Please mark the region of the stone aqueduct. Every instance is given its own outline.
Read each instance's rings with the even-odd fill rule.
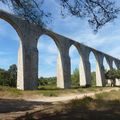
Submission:
[[[87,46],[77,42],[58,34],[53,32],[46,29],[42,29],[38,26],[34,24],[31,24],[26,21],[25,20],[1,10],[0,11],[0,18],[6,21],[13,26],[19,36],[20,40],[20,44],[18,52],[18,67],[17,84],[17,88],[22,90],[33,89],[37,89],[38,68],[38,54],[37,45],[39,37],[44,34],[50,36],[54,41],[59,51],[58,55],[57,64],[57,87],[62,88],[70,88],[71,84],[70,80],[71,76],[71,66],[69,54],[69,48],[73,45],[76,47],[81,57],[80,72],[80,85],[82,86],[91,85],[91,73],[89,60],[89,56],[90,52],[93,52],[95,56],[96,60],[96,86],[104,86],[107,84],[106,83],[104,75],[104,69],[103,62],[104,56],[106,59],[110,69],[113,69],[113,60],[118,68],[116,69],[120,69],[120,60],[104,53]]]

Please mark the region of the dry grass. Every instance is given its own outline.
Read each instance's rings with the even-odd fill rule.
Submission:
[[[105,93],[97,94],[95,98],[87,97],[83,98],[82,100],[78,99],[71,100],[69,103],[61,103],[56,105],[51,108],[41,112],[42,111],[38,111],[34,113],[28,114],[26,116],[20,117],[19,116],[18,120],[30,120],[28,119],[37,120],[37,119],[44,120],[119,120],[120,118],[120,90],[118,91],[112,91],[109,93]]]
[[[87,88],[69,89],[65,90],[61,89],[44,89],[33,91],[21,91],[14,88],[4,87],[0,87],[0,118],[2,114],[5,118],[10,118],[7,116],[16,115],[17,119],[18,120],[38,120],[36,119],[45,120],[119,120],[120,118],[120,90],[118,91],[113,91],[113,90],[110,92],[97,94],[94,98],[88,97],[86,97],[80,100],[81,99],[76,99],[69,101],[71,102],[63,103],[58,103],[56,104],[39,102],[32,101],[34,102],[22,100],[24,97],[29,98],[29,97],[40,96],[59,96],[64,94],[79,93],[93,92],[102,91],[111,88]],[[20,113],[20,115],[18,118],[18,113]],[[20,116],[23,115],[25,116]]]
[[[102,91],[104,89],[104,90],[106,89],[110,89],[106,87],[106,88],[99,88],[95,87],[85,88],[80,88],[64,89],[53,88],[47,87],[41,87],[41,89],[32,91],[28,90],[30,91],[24,91],[18,90],[15,88],[6,87],[0,86],[0,97],[5,98],[10,98],[8,97],[12,98],[10,97],[15,98],[23,98],[25,96],[30,97],[34,96],[32,97],[38,96],[42,96],[55,97],[63,95],[71,94],[84,93],[93,92]]]

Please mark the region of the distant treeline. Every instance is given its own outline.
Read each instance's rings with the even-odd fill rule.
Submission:
[[[41,77],[39,78],[38,79],[38,84],[39,86],[43,86],[50,85],[48,86],[52,85],[50,86],[56,86],[57,82],[56,84],[57,81],[57,78],[55,77]]]
[[[57,78],[55,77],[40,77],[38,80],[39,87],[40,86],[56,86],[57,84]],[[71,76],[71,81],[72,87],[79,87],[80,86],[79,83],[79,70],[76,68],[73,72]],[[95,72],[93,72],[91,73],[92,85],[95,86],[96,84],[96,76]]]
[[[5,86],[16,87],[17,77],[17,66],[14,64],[10,66],[8,70],[0,69],[0,85]],[[55,77],[42,77],[38,78],[38,85],[41,86],[56,86],[57,82],[57,78]],[[105,75],[106,79],[110,79],[115,80],[116,78],[120,79],[120,70],[118,70],[112,69],[114,70],[105,71]],[[79,71],[77,67],[73,72],[71,76],[71,82],[73,87],[77,87],[81,86],[79,84]],[[96,76],[95,72],[91,72],[91,76],[92,86],[95,86],[96,84]]]

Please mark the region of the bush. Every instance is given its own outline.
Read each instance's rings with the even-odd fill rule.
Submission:
[[[57,81],[56,77],[47,77],[49,78],[45,77],[40,77],[38,80],[39,87],[40,86],[42,86],[53,85],[51,86],[55,85],[54,86],[56,85],[56,81]]]
[[[115,78],[120,79],[120,70],[112,69],[114,70],[110,70],[107,72],[105,74],[106,79],[110,79],[114,80],[117,79]]]
[[[16,87],[17,75],[17,66],[14,64],[10,66],[8,70],[0,69],[0,85],[5,86]]]
[[[71,76],[71,82],[73,87],[79,87],[80,86],[79,81],[79,71],[77,67],[73,72],[73,74]]]
[[[77,67],[73,72],[73,74],[71,76],[72,86],[77,87],[81,86],[80,85],[79,80],[79,69]],[[92,84],[91,82],[92,86],[94,86],[96,85],[96,73],[93,71],[91,74],[91,80]]]

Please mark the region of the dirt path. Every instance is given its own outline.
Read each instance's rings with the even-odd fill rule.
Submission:
[[[73,99],[77,99],[75,98],[81,99],[85,96],[94,96],[96,94],[106,92],[110,92],[112,90],[119,90],[120,88],[110,88],[106,90],[104,90],[104,89],[98,92],[81,93],[79,94],[69,94],[64,96],[54,97],[40,97],[36,98],[32,99],[34,98],[29,99],[31,98],[15,99],[8,99],[0,98],[0,120],[12,120],[16,118],[26,114],[27,113],[32,113],[36,111],[45,111],[43,110],[47,109],[51,107],[55,107],[53,106],[60,103],[58,102],[63,102],[63,103]]]
[[[73,94],[69,94],[64,96],[52,97],[46,97],[38,98],[32,99],[34,98],[30,99],[26,98],[25,100],[30,101],[36,101],[39,102],[37,101],[42,102],[57,102],[61,101],[59,102],[63,101],[61,102],[68,101],[74,99],[81,99],[86,96],[91,97],[89,96],[94,96],[96,94],[106,92],[110,92],[112,90],[119,90],[120,88],[109,88],[111,89],[104,90],[104,89],[100,91],[96,92],[85,93]]]

